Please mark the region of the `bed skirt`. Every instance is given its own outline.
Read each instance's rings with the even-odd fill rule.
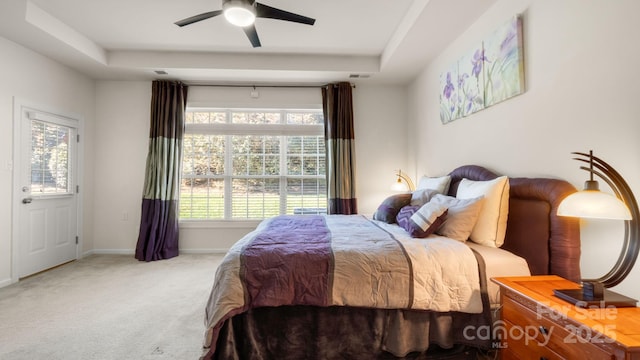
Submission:
[[[360,359],[364,360],[379,359],[462,359],[475,358],[475,349],[490,349],[490,340],[481,340],[474,336],[475,331],[463,331],[465,327],[472,326],[477,329],[490,323],[486,312],[479,314],[455,313],[440,313],[425,311],[390,309],[372,309],[341,307],[286,306],[269,308],[257,308],[236,316],[227,321],[221,329],[216,348],[215,359],[273,359],[288,360],[311,359]]]

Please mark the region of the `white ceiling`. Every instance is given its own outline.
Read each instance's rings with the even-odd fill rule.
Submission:
[[[267,83],[308,84],[334,81],[406,83],[451,41],[456,38],[497,0],[258,0],[266,5],[314,18],[317,22],[312,26],[271,19],[257,19],[255,25],[262,43],[262,48],[252,48],[243,31],[229,24],[220,16],[179,28],[174,22],[200,13],[221,9],[221,0],[0,0],[0,35],[69,66],[96,79],[146,79],[169,78],[193,82],[262,84]],[[349,79],[350,74],[363,75],[367,78]],[[154,70],[165,70],[169,75],[157,75]]]

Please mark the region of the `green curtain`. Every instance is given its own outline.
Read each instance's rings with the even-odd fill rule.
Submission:
[[[135,255],[136,259],[143,261],[150,261],[170,258],[178,255],[179,251],[178,244],[179,236],[178,229],[179,211],[178,202],[179,198],[182,145],[184,130],[186,100],[188,87],[181,82],[171,81],[153,81],[152,86],[150,134],[145,177],[140,230]]]

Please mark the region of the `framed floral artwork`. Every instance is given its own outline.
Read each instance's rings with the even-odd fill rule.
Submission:
[[[474,49],[454,63],[444,72],[440,76],[440,115],[442,123],[446,124],[454,120],[471,115],[476,112],[524,92],[525,88],[522,34],[522,21],[520,16],[515,16],[499,28]]]
[[[441,121],[445,124],[461,117],[460,104],[458,93],[458,64],[456,63],[445,72],[440,75],[440,111]]]
[[[487,107],[495,104],[524,92],[524,68],[522,38],[522,22],[520,17],[516,16],[497,30],[483,42],[484,46],[485,62],[485,104]]]
[[[484,51],[482,45],[480,45],[468,55],[458,61],[459,76],[458,81],[459,94],[461,105],[462,116],[467,116],[485,108],[484,93]]]

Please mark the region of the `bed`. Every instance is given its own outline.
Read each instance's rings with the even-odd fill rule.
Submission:
[[[403,205],[393,220],[387,221],[376,214],[373,219],[358,215],[299,216],[282,216],[266,220],[232,247],[217,271],[206,310],[203,359],[454,359],[475,358],[477,352],[491,349],[492,339],[484,335],[492,323],[492,310],[498,303],[497,289],[488,279],[498,276],[555,274],[577,282],[580,278],[579,259],[580,255],[579,224],[575,219],[555,216],[556,208],[562,199],[577,190],[564,180],[541,178],[506,178],[482,167],[470,165],[456,168],[447,177],[447,187],[432,192],[428,185],[421,190],[429,199],[415,206]],[[482,208],[473,215],[482,218],[490,212],[492,197],[501,203],[496,224],[490,221],[491,229],[481,229],[477,224],[471,233],[455,233],[460,227],[452,227],[462,212],[456,202],[471,204],[461,209]],[[504,183],[500,195],[474,196],[489,184]],[[460,241],[459,236],[482,240],[481,236],[488,233],[496,243]],[[415,229],[420,219],[424,220],[421,229]]]

